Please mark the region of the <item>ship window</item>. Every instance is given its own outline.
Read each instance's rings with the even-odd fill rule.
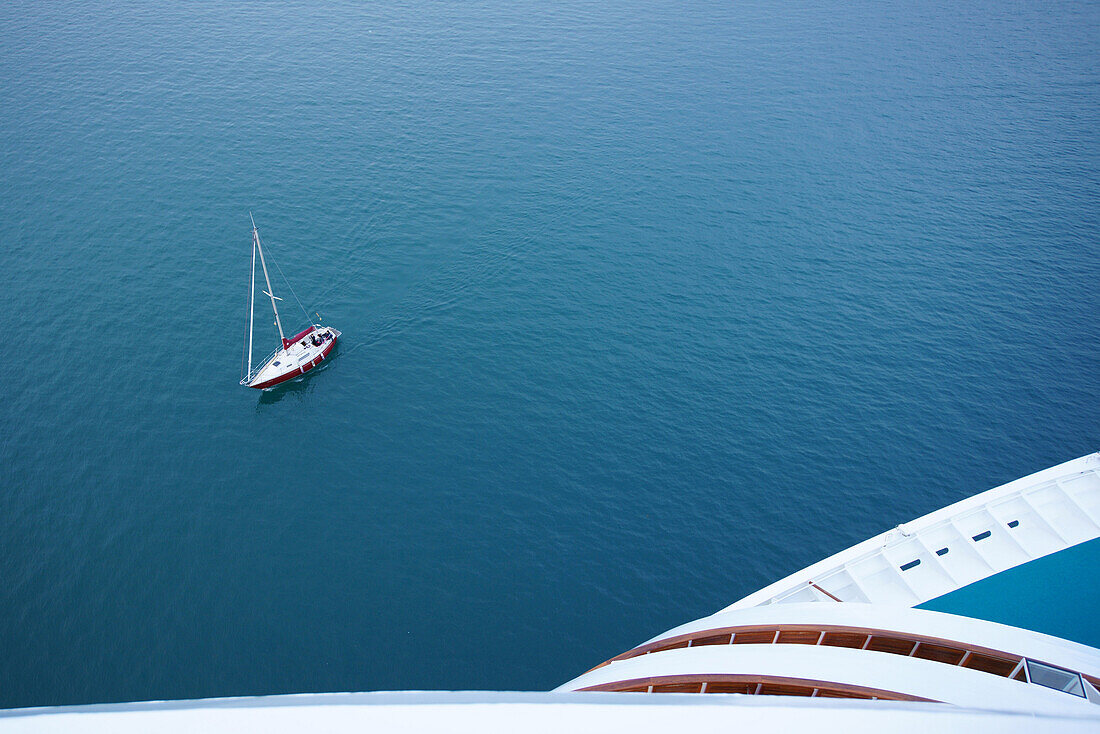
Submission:
[[[900,571],[906,571],[917,566],[921,563],[919,558],[900,566]]]
[[[720,682],[708,682],[706,692],[709,693],[732,693],[749,694],[749,684],[745,683],[741,683],[718,681]],[[755,683],[751,687],[755,690]]]
[[[949,551],[950,550],[946,547],[939,549],[935,552],[937,556],[941,556],[946,555]]]
[[[824,637],[821,644],[828,646],[832,646],[852,648],[861,648],[867,640],[867,635],[854,633],[828,632]]]
[[[731,635],[727,633],[727,634],[718,635],[696,638],[692,641],[692,647],[712,645],[722,645],[730,643]]]
[[[876,651],[908,656],[913,650],[916,643],[912,640],[883,636],[874,636],[866,646],[866,650]]]
[[[652,692],[680,693],[699,693],[701,688],[701,682],[684,682],[682,683],[674,683],[654,684],[652,688]]]
[[[964,667],[1006,677],[1011,675],[1020,659],[1011,660],[975,653],[971,653],[967,660],[960,664]]]
[[[1007,524],[1009,528],[1014,528],[1018,526],[1020,524],[1018,520],[1014,520],[1007,523]]]
[[[749,631],[736,633],[732,641],[733,644],[767,644],[772,643],[775,637],[775,631]]]
[[[1073,672],[1033,661],[1027,660],[1028,673],[1032,683],[1068,693],[1081,697],[1086,697],[1080,675]]]
[[[991,531],[987,530],[972,537],[975,542],[983,540],[991,536]]]
[[[813,688],[805,686],[795,685],[765,683],[761,685],[758,695],[797,696],[812,696],[813,692]]]
[[[840,698],[863,699],[869,699],[872,697],[868,695],[862,695],[841,690],[827,689],[819,689],[818,693],[818,697],[827,698]]]
[[[799,631],[794,630],[790,631],[781,631],[778,640],[779,643],[796,644],[805,644],[816,645],[820,636],[819,631]]]
[[[689,640],[681,640],[681,641],[670,643],[653,648],[648,652],[652,653],[681,648],[689,647]]]
[[[958,664],[966,653],[962,650],[954,647],[922,643],[913,654],[913,657],[954,665]]]
[[[280,366],[280,362],[278,361],[274,361],[273,364],[275,366]]]

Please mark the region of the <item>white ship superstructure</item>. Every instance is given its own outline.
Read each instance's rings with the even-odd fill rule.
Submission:
[[[827,558],[735,602],[726,609],[738,609],[766,604],[812,602],[859,602],[910,607],[1012,568],[1100,537],[1100,454],[1090,454],[997,487],[903,524]]]
[[[1092,454],[1051,468],[969,498],[882,533],[743,598],[714,615],[675,628],[600,665],[558,689],[592,691],[718,693],[921,701],[996,708],[1008,701],[1035,709],[1100,705],[1100,650],[1061,638],[981,619],[913,608],[1015,568],[1080,546],[1091,550],[1100,535],[1100,454]],[[1094,568],[1070,583],[1095,585]],[[1099,610],[1080,610],[1091,621]]]
[[[917,609],[896,609],[866,604],[823,605],[805,603],[725,611],[672,630],[563,685],[562,690],[641,692],[726,693],[938,702],[959,706],[997,708],[1007,700],[1039,711],[1080,704],[1090,707],[1100,703],[1100,650],[1061,639],[985,621]]]

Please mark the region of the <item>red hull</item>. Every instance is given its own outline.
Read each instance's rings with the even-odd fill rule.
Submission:
[[[248,386],[257,389],[266,389],[303,375],[309,372],[316,366],[321,364],[335,346],[339,337],[334,337],[328,345],[317,358],[303,366],[300,370],[296,369],[266,382],[250,385]],[[312,327],[295,336],[295,340],[313,331]]]

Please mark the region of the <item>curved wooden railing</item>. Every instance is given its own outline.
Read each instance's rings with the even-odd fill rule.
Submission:
[[[759,625],[715,628],[674,636],[636,647],[592,668],[596,670],[614,662],[675,649],[717,645],[758,644],[794,644],[842,647],[888,653],[963,667],[1024,682],[1028,681],[1025,657],[1015,654],[937,637],[906,634],[891,630],[833,625]],[[1100,678],[1078,673],[1087,682],[1100,691]],[[1033,662],[1053,667],[1060,667],[1034,659]],[[592,690],[626,690],[599,687]]]
[[[750,695],[772,695],[933,702],[933,700],[886,690],[817,680],[764,675],[718,674],[702,675],[683,675],[646,677],[600,684],[578,689],[582,691],[689,693],[734,693]]]

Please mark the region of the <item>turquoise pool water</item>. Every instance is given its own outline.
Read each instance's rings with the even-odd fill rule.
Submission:
[[[1100,538],[1089,541],[1002,572],[922,604],[919,608],[988,620],[1045,633],[1100,648],[1100,624],[1097,620],[1097,612],[1100,608],[1100,586],[1096,582],[1097,571],[1100,567]]]

